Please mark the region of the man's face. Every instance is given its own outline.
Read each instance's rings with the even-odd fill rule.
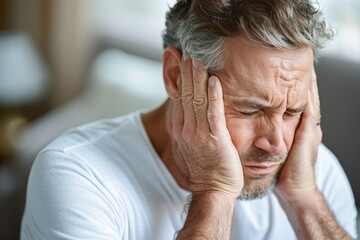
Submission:
[[[275,185],[277,175],[286,159],[288,152],[292,145],[295,132],[308,99],[308,91],[311,80],[313,68],[313,51],[309,48],[300,48],[292,50],[277,50],[250,45],[239,38],[227,39],[225,45],[226,63],[223,71],[218,74],[223,88],[227,126],[234,144],[239,153],[243,168],[244,178],[244,187],[239,199],[251,199],[263,196]]]

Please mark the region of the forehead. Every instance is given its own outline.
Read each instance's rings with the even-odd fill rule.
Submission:
[[[313,68],[313,54],[312,49],[306,47],[287,50],[281,50],[262,47],[253,45],[240,38],[230,38],[225,41],[224,48],[226,59],[225,65],[223,71],[219,74],[223,85],[225,95],[242,96],[258,96],[267,99],[272,98],[276,95],[292,99],[296,99],[300,97],[306,97],[311,79]]]

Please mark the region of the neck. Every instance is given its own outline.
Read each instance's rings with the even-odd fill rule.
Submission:
[[[170,128],[169,122],[171,119],[168,114],[169,110],[171,111],[172,104],[170,98],[167,101],[157,108],[150,112],[142,114],[141,118],[150,141],[159,157],[163,162],[178,184],[181,187],[187,191],[187,187],[186,181],[184,177],[180,172],[173,159],[172,152],[173,151],[171,138],[169,134]]]

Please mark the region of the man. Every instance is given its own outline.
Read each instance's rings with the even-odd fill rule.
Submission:
[[[179,0],[168,12],[164,37],[163,78],[170,99],[156,109],[147,113],[138,112],[117,119],[105,120],[71,130],[53,142],[38,155],[30,175],[27,200],[22,227],[21,239],[172,239],[237,239],[356,239],[356,212],[353,196],[347,179],[336,158],[321,142],[320,113],[316,77],[313,66],[314,52],[332,38],[332,32],[323,21],[321,14],[307,1],[262,0],[252,1]]]

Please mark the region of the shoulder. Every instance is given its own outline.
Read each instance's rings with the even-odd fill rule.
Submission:
[[[55,140],[39,153],[32,167],[28,183],[27,197],[22,229],[22,236],[30,235],[37,236],[41,239],[41,235],[49,239],[56,238],[63,234],[80,238],[91,231],[93,239],[114,239],[121,236],[121,230],[124,222],[122,210],[127,201],[126,194],[118,194],[127,192],[127,187],[126,175],[120,165],[114,167],[114,157],[117,153],[112,152],[116,147],[114,138],[118,135],[122,135],[123,128],[128,130],[133,123],[132,115],[127,117],[100,121],[75,128],[70,130]],[[113,188],[113,181],[117,182],[116,189]],[[107,229],[108,233],[104,233],[102,229]],[[105,144],[109,149],[104,149]]]
[[[75,181],[80,185],[89,182],[93,185],[100,182],[104,186],[108,179],[114,178],[121,175],[122,168],[126,166],[126,159],[122,154],[122,149],[126,149],[129,142],[129,136],[128,131],[131,131],[134,136],[137,132],[136,119],[137,114],[133,114],[122,117],[98,121],[84,125],[71,129],[56,139],[41,151],[37,156],[33,164],[30,174],[29,187],[32,183],[31,179],[51,183],[51,188],[62,187],[62,183],[71,181]],[[55,185],[57,182],[60,186]]]
[[[49,144],[44,150],[51,150],[70,151],[84,145],[92,145],[104,140],[111,138],[117,135],[124,135],[128,131],[134,132],[134,128],[135,129],[139,128],[138,124],[140,116],[140,112],[135,112],[130,114],[116,118],[104,119],[92,122],[76,127],[70,129],[62,134]]]
[[[115,160],[114,155],[118,154],[121,149],[126,149],[126,145],[133,141],[142,137],[140,121],[140,112],[134,112],[134,113],[116,118],[99,120],[99,121],[89,123],[70,129],[55,139],[41,151],[36,158],[32,168],[37,167],[40,165],[45,165],[49,167],[54,164],[60,164],[64,165],[72,163],[71,159],[76,159],[77,164],[95,165],[96,168],[98,164],[103,165]]]
[[[331,184],[332,181],[339,181],[339,183],[350,187],[347,177],[338,159],[330,149],[323,144],[319,146],[318,154],[315,167],[316,176],[316,180],[319,187],[324,188]]]
[[[318,155],[315,166],[316,180],[317,184],[321,191],[328,194],[331,192],[339,190],[336,186],[341,186],[341,189],[346,191],[352,194],[351,188],[349,182],[345,173],[339,161],[335,155],[323,144],[319,145]]]
[[[22,225],[22,239],[53,239],[61,237],[64,234],[79,239],[85,234],[90,231],[99,239],[109,239],[102,235],[101,231],[93,231],[90,229],[98,229],[107,228],[110,234],[114,237],[119,236],[118,227],[118,223],[113,221],[118,203],[109,193],[109,189],[97,180],[91,168],[81,161],[63,152],[56,150],[46,150],[40,153],[33,166],[29,177],[26,204]]]

